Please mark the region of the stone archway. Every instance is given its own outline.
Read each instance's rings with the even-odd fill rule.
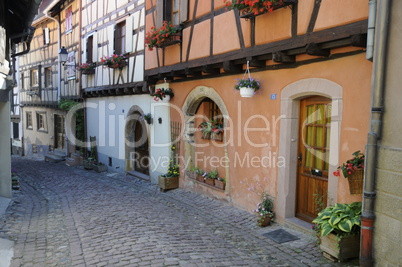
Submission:
[[[196,129],[195,122],[195,116],[197,109],[202,101],[208,98],[214,102],[218,107],[222,113],[222,117],[224,118],[224,127],[226,127],[228,122],[229,114],[224,102],[217,92],[213,88],[202,86],[198,86],[193,89],[187,97],[183,105],[182,109],[184,114],[185,120],[184,138],[185,161],[190,167],[194,166],[195,152],[195,141],[194,134]],[[225,166],[226,186],[225,190],[227,193],[230,189],[229,166]],[[228,154],[226,142],[226,135],[223,136],[224,151],[225,157],[228,157]]]
[[[144,179],[149,179],[149,132],[148,125],[140,117],[144,114],[142,110],[139,106],[132,106],[128,112],[126,117],[125,136],[125,155],[126,171],[134,175]]]
[[[340,144],[340,134],[342,115],[342,87],[334,82],[324,79],[314,78],[297,81],[287,86],[281,92],[281,119],[279,147],[279,155],[285,159],[286,167],[279,168],[278,177],[277,208],[277,219],[281,221],[295,216],[296,196],[296,178],[299,119],[299,108],[300,100],[309,96],[323,96],[332,100],[332,108],[330,138],[329,173],[333,173],[336,169],[338,164]],[[338,182],[336,178],[331,177],[328,181],[328,205],[337,202],[337,194]]]

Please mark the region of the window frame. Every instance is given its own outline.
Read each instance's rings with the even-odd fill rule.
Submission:
[[[157,14],[162,14],[162,16],[158,15],[157,16],[156,27],[158,28],[162,26],[164,20],[165,21],[170,21],[172,22],[174,26],[176,26],[188,20],[188,9],[189,5],[188,0],[157,0],[157,4],[156,9]],[[178,1],[178,10],[176,11],[178,14],[178,23],[174,24],[172,20],[173,18],[174,1]]]
[[[31,130],[33,130],[32,113],[32,111],[26,111],[26,129]]]
[[[87,37],[86,44],[86,62],[88,63],[92,63],[94,58],[93,56],[94,46],[93,48],[94,41],[94,37],[95,36],[91,35]]]
[[[51,66],[44,68],[44,86],[45,88],[49,88],[52,87],[53,83],[53,79],[52,81],[53,75]]]
[[[119,54],[124,54],[126,51],[126,20],[124,20],[119,22],[115,25],[114,38],[114,54],[121,55]]]
[[[30,87],[35,88],[39,88],[40,81],[40,77],[39,68],[33,68],[35,69],[31,69],[30,74]]]
[[[37,111],[36,113],[36,117],[37,131],[40,132],[46,132],[47,134],[47,125],[46,116],[46,112]]]
[[[65,33],[67,34],[71,32],[72,32],[73,25],[72,18],[73,15],[72,6],[69,6],[65,11]]]

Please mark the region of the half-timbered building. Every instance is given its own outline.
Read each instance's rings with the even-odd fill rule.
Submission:
[[[87,138],[95,137],[97,149],[97,160],[107,165],[115,171],[127,172],[145,179],[157,179],[157,175],[165,171],[167,167],[162,167],[149,160],[150,158],[169,157],[169,139],[166,146],[151,146],[151,135],[154,140],[162,141],[168,137],[163,134],[167,130],[169,106],[154,107],[151,111],[152,98],[143,80],[144,74],[145,1],[114,1],[102,0],[90,1],[82,1],[82,14],[83,22],[81,34],[83,51],[81,63],[93,64],[94,71],[87,73],[81,72],[82,88],[82,94],[86,101]],[[147,124],[142,115],[152,113],[154,117],[154,124]],[[107,64],[111,59],[115,64]]]
[[[287,0],[280,1],[268,12],[248,12],[244,10],[232,9],[221,0],[146,0],[146,30],[160,29],[165,21],[170,21],[179,32],[174,39],[145,51],[145,79],[148,85],[169,86],[175,94],[171,101],[171,122],[184,124],[181,141],[181,175],[180,186],[213,197],[223,199],[252,212],[259,201],[259,193],[266,191],[275,199],[276,218],[280,222],[311,222],[320,207],[337,202],[361,201],[361,195],[350,195],[347,179],[333,175],[339,164],[351,158],[352,153],[358,150],[364,151],[364,142],[369,123],[370,85],[372,63],[366,59],[366,48],[368,5],[366,0],[345,1]],[[207,172],[217,170],[220,176],[226,180],[226,188],[222,190],[190,178],[183,172],[197,166]],[[252,97],[242,97],[234,87],[238,79],[250,77],[259,80],[261,87]],[[221,138],[206,137],[197,129],[201,122],[209,120],[222,121],[224,132]]]
[[[18,81],[20,92],[20,103],[23,122],[23,143],[25,155],[38,154],[45,157],[50,152],[57,149],[64,155],[75,151],[75,145],[68,142],[66,135],[71,131],[75,131],[75,123],[66,123],[66,111],[58,108],[61,100],[80,101],[79,82],[75,69],[75,65],[79,54],[79,31],[80,27],[79,8],[76,1],[49,1],[42,1],[38,14],[33,22],[33,26],[37,28],[28,53],[19,57],[19,73]],[[60,62],[59,57],[59,51],[64,47],[69,53],[67,62]]]

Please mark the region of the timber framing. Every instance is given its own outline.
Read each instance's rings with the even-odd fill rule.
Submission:
[[[308,32],[303,35],[297,35],[287,39],[279,41],[241,49],[221,54],[179,63],[172,65],[151,69],[145,71],[145,79],[148,85],[154,84],[159,80],[166,78],[172,82],[207,78],[219,76],[223,74],[235,74],[244,72],[244,65],[250,60],[250,67],[254,67],[253,71],[282,68],[292,68],[295,64],[300,65],[307,61],[299,62],[296,61],[296,56],[306,54],[321,57],[319,61],[332,59],[335,55],[331,55],[331,49],[346,47],[358,47],[365,48],[365,42],[367,34],[367,20],[364,20],[315,32]],[[268,65],[268,60],[273,60],[278,63],[275,67]],[[278,65],[284,65],[279,68]]]
[[[129,83],[114,85],[108,85],[100,86],[89,88],[85,88],[82,92],[82,97],[86,98],[95,97],[117,96],[126,95],[136,95],[140,94],[149,93],[148,89],[145,85],[145,83],[141,81],[142,82],[137,82]]]

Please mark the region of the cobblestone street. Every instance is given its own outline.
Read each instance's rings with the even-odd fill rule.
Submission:
[[[69,167],[62,163],[47,163],[42,161],[13,157],[13,167],[20,177],[21,189],[14,192],[13,199],[5,215],[0,222],[0,238],[14,240],[14,255],[11,266],[338,266],[342,264],[329,262],[322,255],[313,237],[288,228],[286,230],[299,237],[299,240],[278,244],[261,234],[283,227],[277,224],[266,228],[257,227],[254,215],[223,203],[182,189],[160,192],[157,186],[136,178],[115,173],[106,173],[100,174],[85,170],[81,167]]]

